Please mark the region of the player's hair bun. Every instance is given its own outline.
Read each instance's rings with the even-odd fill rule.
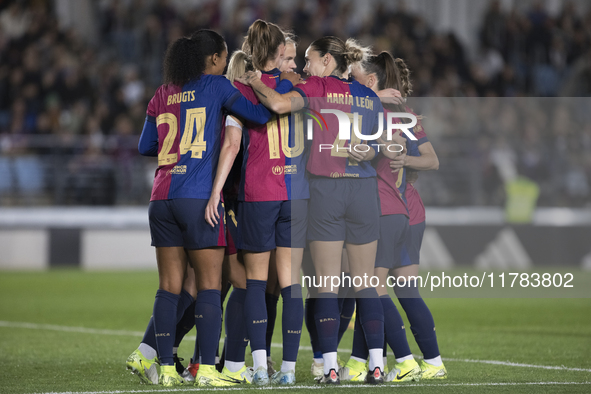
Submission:
[[[358,42],[353,39],[349,39],[344,43],[340,38],[332,36],[327,36],[316,40],[309,46],[318,52],[322,58],[327,52],[331,54],[337,64],[336,71],[340,73],[344,73],[348,71],[350,65],[364,60],[368,55],[371,50],[367,47],[362,47]]]
[[[349,38],[345,43],[345,57],[347,61],[348,65],[364,61],[368,57],[370,52],[370,48],[361,46],[355,39]]]

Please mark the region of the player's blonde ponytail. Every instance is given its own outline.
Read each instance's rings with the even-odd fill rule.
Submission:
[[[236,50],[232,55],[229,62],[227,71],[226,76],[232,83],[239,77],[243,75],[248,71],[253,71],[254,69],[251,57],[245,52],[240,50]]]

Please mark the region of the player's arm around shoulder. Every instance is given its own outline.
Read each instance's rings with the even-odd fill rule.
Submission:
[[[237,80],[246,85],[250,85],[263,105],[278,114],[285,114],[303,108],[304,104],[300,93],[296,91],[291,91],[284,94],[279,93],[264,84],[257,73],[250,71]],[[293,75],[282,79],[288,79],[293,78],[292,84],[299,81],[299,75],[295,73],[288,73]],[[292,105],[292,98],[301,100],[295,100]]]
[[[379,153],[384,156],[400,164],[400,168],[404,166],[407,155],[407,151],[406,138],[401,135],[401,130],[393,134],[391,142],[381,137],[377,140],[382,148]]]
[[[418,146],[418,150],[421,156],[407,156],[405,166],[411,169],[420,171],[437,170],[439,169],[439,160],[437,155],[431,142],[426,142]]]

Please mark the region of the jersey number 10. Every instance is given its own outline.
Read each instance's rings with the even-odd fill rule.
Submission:
[[[281,129],[281,149],[283,152],[285,157],[292,158],[300,156],[304,150],[304,135],[302,114],[298,113],[293,114],[294,127],[293,140],[294,146],[290,148],[290,135],[289,114],[280,115],[278,121],[276,116],[266,124],[269,149],[269,159],[280,159],[279,125]]]

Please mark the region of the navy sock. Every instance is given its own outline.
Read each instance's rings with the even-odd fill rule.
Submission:
[[[184,336],[191,330],[194,325],[194,312],[191,307],[194,300],[190,294],[183,289],[177,307],[177,325],[176,329],[174,347],[178,347]],[[156,340],[153,321],[153,317],[151,316],[143,338],[141,342],[144,343],[157,350]],[[187,307],[186,304],[190,300],[191,304]],[[183,314],[179,317],[182,312]]]
[[[283,361],[289,361],[296,362],[300,343],[301,333],[303,322],[303,315],[304,311],[302,299],[302,290],[301,285],[297,284],[282,289],[281,293],[283,300],[282,325],[283,343]]]
[[[197,333],[195,341],[195,345],[194,354],[192,360],[191,360],[193,364],[195,364],[199,363],[200,352],[198,336],[198,333]],[[195,312],[193,312],[193,316],[195,316]]]
[[[315,319],[321,353],[325,353],[336,352],[338,347],[338,333],[340,318],[338,308],[338,303],[337,294],[329,293],[319,293],[316,300],[315,311]]]
[[[195,322],[198,333],[198,338],[200,351],[203,365],[215,365],[215,359],[216,353],[219,347],[219,338],[221,327],[222,316],[221,301],[221,292],[218,290],[204,290],[198,292],[195,308]]]
[[[343,281],[341,284],[341,288],[340,286],[338,294],[339,304],[339,311],[342,312],[344,302],[351,289],[350,283],[351,277],[350,279],[350,274],[346,273],[343,273]]]
[[[154,321],[153,316],[151,316],[147,327],[143,338],[141,342],[146,344],[148,345],[157,351],[156,337],[155,334],[154,325]]]
[[[306,298],[305,303],[304,314],[306,327],[310,336],[310,340],[314,358],[322,358],[322,353],[320,348],[316,326],[316,323],[314,317],[315,312],[316,298]]]
[[[401,358],[410,355],[411,353],[407,339],[403,321],[395,305],[389,295],[385,295],[380,297],[384,313],[384,321],[386,337],[387,342],[390,346],[396,358]]]
[[[340,313],[340,321],[338,339],[339,344],[341,340],[348,327],[355,309],[355,304],[356,302],[354,298],[344,298],[343,300],[342,307]]]
[[[254,280],[247,280],[247,286],[244,307],[244,312],[247,330],[250,341],[251,351],[261,350],[266,349],[267,309],[261,306],[265,305],[265,299],[266,281]]]
[[[226,339],[225,344],[225,356],[226,360],[234,362],[243,362],[245,359],[245,349],[248,343],[247,338],[246,322],[244,316],[244,306],[246,294],[246,289],[234,288],[227,302],[225,314]]]
[[[431,312],[420,295],[415,281],[410,281],[405,288],[395,287],[395,291],[400,303],[406,314],[409,321],[411,330],[418,345],[425,359],[429,359],[434,358],[440,355],[436,335],[434,321]]]
[[[195,323],[195,300],[185,309],[185,312],[181,319],[177,324],[175,340],[175,347],[178,347],[182,341],[185,335],[194,327]]]
[[[378,299],[377,291],[373,288],[367,288],[357,292],[358,315],[364,332],[368,348],[371,349],[382,348],[384,339],[384,313],[381,301],[377,303]]]
[[[269,293],[265,293],[265,301],[267,313],[267,318],[266,341],[266,345],[267,355],[270,355],[271,348],[271,344],[274,331],[277,314],[277,305],[279,297]]]
[[[360,322],[359,313],[355,320],[353,342],[353,344],[351,356],[357,357],[363,359],[367,359],[369,356],[369,350],[366,342],[364,333]]]
[[[174,294],[161,289],[157,291],[154,304],[153,316],[155,336],[159,358],[161,365],[174,365],[172,349],[174,344],[176,327],[177,306],[181,295]]]
[[[194,312],[194,306],[195,300],[189,292],[183,290],[177,307],[177,323],[176,330],[174,347],[178,347],[184,337],[193,327],[195,323]]]

